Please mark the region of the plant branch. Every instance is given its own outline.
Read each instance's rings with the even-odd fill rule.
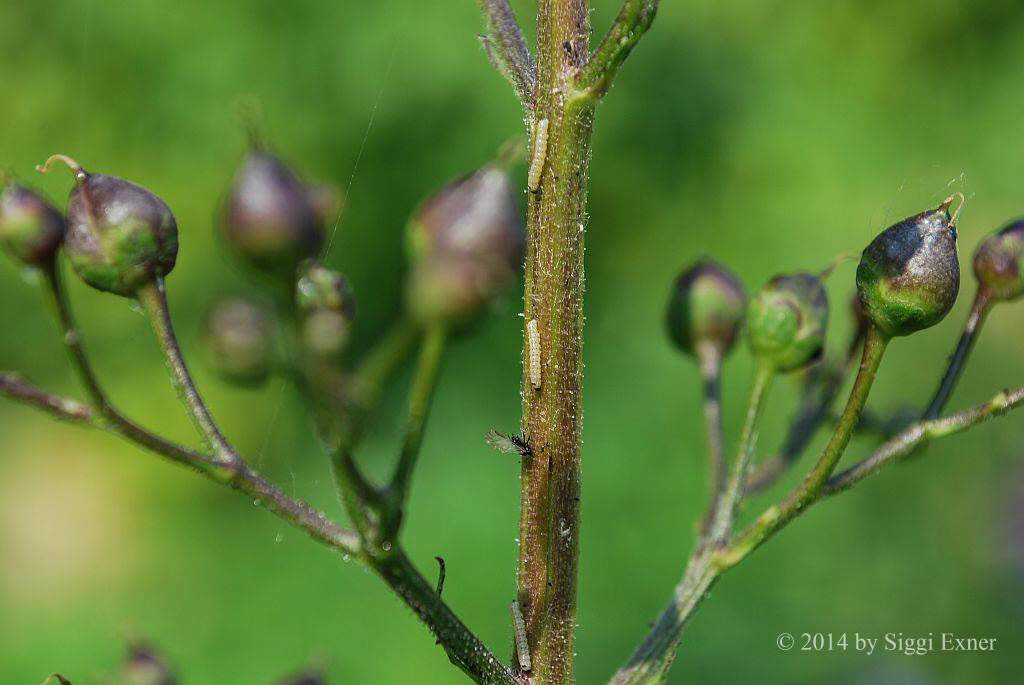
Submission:
[[[507,0],[477,0],[485,16],[487,27],[487,34],[479,36],[491,62],[512,85],[522,105],[528,111],[532,110],[536,85],[536,65],[530,53],[517,20]]]
[[[174,381],[201,434],[209,441],[214,451],[224,464],[230,465],[241,462],[241,458],[224,436],[212,416],[196,386],[184,360],[174,329],[166,296],[165,284],[162,277],[155,277],[153,281],[139,288],[136,297],[147,314]]]
[[[737,508],[742,499],[751,461],[757,438],[757,429],[768,392],[776,375],[775,367],[761,361],[756,368],[745,420],[728,484],[719,502],[716,503],[717,516],[712,523],[708,543],[715,547],[719,546],[726,541],[732,530]]]
[[[615,21],[576,78],[574,83],[576,90],[588,93],[597,98],[603,96],[610,87],[619,69],[630,53],[652,24],[659,4],[658,0],[625,0]]]
[[[99,412],[75,400],[46,392],[10,373],[0,373],[0,394],[42,410],[51,415],[78,425],[94,427],[119,435],[171,461],[185,466],[215,481],[229,486],[257,500],[281,518],[303,530],[316,540],[345,553],[358,554],[360,550],[359,540],[354,532],[340,527],[306,503],[289,497],[255,471],[246,466],[236,470],[224,469],[217,460],[166,440],[131,424],[120,424],[108,420]]]
[[[945,407],[966,364],[967,359],[971,351],[987,315],[995,303],[990,291],[981,285],[978,289],[956,349],[950,359],[943,378],[923,416],[926,419],[933,419],[939,416]]]
[[[1011,391],[1000,392],[989,401],[941,419],[929,419],[913,425],[885,443],[868,457],[841,472],[830,477],[822,491],[822,495],[830,496],[848,489],[862,480],[909,453],[923,443],[960,432],[986,420],[1000,415],[1024,403],[1024,386]]]
[[[411,478],[419,455],[426,423],[436,387],[446,340],[446,330],[444,324],[434,324],[426,332],[409,396],[409,403],[405,434],[398,462],[388,487],[389,511],[384,533],[385,540],[397,534],[409,494]]]
[[[724,451],[724,441],[721,411],[721,379],[722,357],[720,346],[708,341],[698,346],[697,351],[702,383],[705,427],[708,457],[710,498],[707,512],[702,525],[702,530],[706,535],[717,516],[719,504],[726,488],[727,468]]]
[[[841,361],[836,363],[834,369],[827,363],[821,364],[815,375],[809,380],[798,409],[791,421],[784,443],[777,453],[760,464],[751,472],[747,482],[747,494],[756,494],[769,488],[798,460],[820,428],[831,416],[833,404],[856,358],[867,329],[859,324],[852,335]]]

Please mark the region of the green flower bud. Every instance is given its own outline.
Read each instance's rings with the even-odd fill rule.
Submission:
[[[274,361],[273,330],[270,317],[265,310],[250,301],[239,298],[225,298],[215,303],[206,315],[204,329],[213,366],[224,379],[243,385],[257,385],[263,382],[269,374]]]
[[[742,284],[732,272],[718,263],[708,260],[702,260],[682,272],[673,286],[667,310],[667,329],[672,340],[687,354],[694,355],[701,343],[708,342],[717,346],[722,355],[726,354],[734,344],[747,304]]]
[[[492,261],[514,267],[521,259],[524,241],[524,232],[513,185],[506,171],[497,166],[487,165],[449,184],[425,200],[414,213],[408,225],[408,244],[413,260],[440,254]]]
[[[1024,255],[1024,218],[1011,223],[998,232],[985,239],[977,249],[974,259],[974,271],[982,287],[986,288],[991,296],[999,300],[1009,301],[1019,298],[1024,292],[1024,271],[1021,267],[1021,262]]]
[[[127,297],[134,296],[140,287],[170,273],[175,264],[178,250],[178,235],[176,221],[170,209],[161,199],[149,191],[128,181],[111,176],[86,172],[77,163],[63,155],[54,155],[39,169],[45,173],[55,160],[68,165],[76,176],[76,184],[69,197],[65,251],[76,273],[93,288]]]
[[[876,237],[863,252],[857,271],[857,288],[871,323],[887,336],[904,336],[934,325],[943,319],[955,302],[959,287],[959,268],[956,245],[956,219],[948,213],[951,197],[936,209],[923,212],[892,225]]]
[[[261,149],[255,148],[248,153],[236,175],[225,205],[223,226],[227,241],[243,259],[258,269],[272,273],[292,274],[302,261],[317,254],[324,241],[323,222],[309,190],[281,160]]]
[[[407,286],[407,307],[413,318],[424,325],[441,322],[463,325],[471,323],[502,290],[514,280],[514,274],[510,269],[500,270],[486,263],[444,255],[436,255],[418,261],[413,267]]]
[[[46,200],[35,192],[17,183],[10,183],[0,195],[0,245],[17,261],[25,266],[42,266],[52,261],[64,238],[66,226],[63,216]]]
[[[303,342],[307,349],[321,356],[335,356],[341,352],[348,340],[351,324],[356,312],[356,302],[348,281],[342,274],[331,270],[318,263],[312,262],[303,267],[297,285],[297,305],[302,316],[302,332]]]
[[[781,372],[796,370],[819,358],[823,351],[829,312],[827,296],[820,275],[802,272],[797,274],[776,276],[751,300],[747,314],[747,326],[750,345],[755,356],[762,358]]]

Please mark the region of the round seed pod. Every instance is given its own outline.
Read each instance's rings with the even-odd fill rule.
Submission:
[[[133,297],[140,287],[170,273],[175,264],[178,250],[178,232],[175,218],[166,203],[150,191],[129,181],[112,176],[87,172],[73,160],[63,155],[54,155],[39,169],[45,172],[54,161],[66,163],[75,175],[76,183],[70,194],[67,211],[67,229],[64,248],[75,271],[87,284],[99,290],[127,297]]]
[[[236,174],[225,204],[223,230],[227,241],[242,259],[260,271],[276,274],[292,275],[301,262],[316,255],[323,243],[324,235],[323,223],[310,191],[282,161],[264,149],[254,148],[246,156]]]
[[[219,374],[228,381],[242,385],[257,385],[265,381],[270,372],[274,362],[273,328],[269,314],[262,308],[248,300],[240,298],[225,298],[216,302],[207,313],[204,327],[212,364]]]
[[[702,260],[683,271],[673,285],[667,309],[666,323],[669,336],[681,350],[690,355],[696,354],[697,347],[704,342],[716,345],[722,355],[726,354],[733,346],[742,322],[747,303],[742,284],[731,271],[714,261]]]
[[[1024,271],[1021,267],[1021,262],[1024,257],[1024,219],[1018,219],[985,239],[979,246],[975,254],[973,264],[975,274],[980,284],[997,300],[1009,301],[1019,298],[1024,292]]]
[[[494,165],[487,165],[449,184],[426,199],[413,214],[407,228],[408,244],[411,258],[415,260],[438,254],[489,260],[514,265],[522,259],[524,232],[513,185],[506,170]]]
[[[9,183],[0,196],[0,245],[16,261],[25,266],[39,267],[52,262],[64,238],[66,230],[66,223],[61,213],[39,194],[17,183]]]
[[[310,351],[320,356],[334,356],[342,352],[349,338],[350,327],[356,312],[356,301],[348,281],[343,275],[311,261],[303,267],[298,280],[296,295],[298,308],[302,317],[302,336],[305,347]]]
[[[750,345],[754,355],[769,363],[780,373],[797,370],[818,359],[823,351],[829,313],[827,296],[820,275],[801,272],[793,274],[776,276],[751,300],[747,313],[747,326]]]
[[[955,219],[949,215],[950,199],[939,207],[917,214],[894,224],[877,236],[863,252],[857,271],[857,288],[865,309],[866,317],[886,336],[904,336],[934,325],[943,319],[955,302],[959,288],[960,275],[957,253]]]

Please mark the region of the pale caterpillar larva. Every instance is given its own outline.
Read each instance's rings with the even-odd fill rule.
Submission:
[[[519,664],[522,671],[528,672],[532,669],[532,665],[526,633],[526,627],[518,600],[511,603],[511,611],[515,636],[516,648]]]
[[[528,187],[531,192],[535,192],[539,187],[541,176],[545,163],[547,147],[548,127],[549,122],[546,117],[537,122],[534,149],[528,173]]]
[[[540,338],[538,328],[538,323],[536,319],[531,319],[527,324],[529,373],[532,386],[536,389],[540,389],[542,381],[541,372],[541,359]]]

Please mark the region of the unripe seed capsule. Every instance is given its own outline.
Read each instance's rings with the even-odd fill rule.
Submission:
[[[982,287],[986,288],[993,298],[1006,301],[1014,300],[1024,295],[1024,270],[1021,265],[1024,254],[1024,219],[1018,219],[984,240],[976,251],[973,264],[975,274]]]
[[[10,183],[0,195],[0,245],[15,260],[25,266],[39,267],[51,262],[64,239],[66,228],[64,217],[50,203],[37,193],[17,183]]]
[[[673,286],[667,310],[666,325],[670,337],[686,354],[695,355],[699,344],[706,342],[716,345],[722,355],[726,354],[733,346],[744,316],[746,297],[742,284],[736,276],[725,267],[710,260],[702,260],[682,272]]]
[[[68,165],[75,175],[76,183],[70,194],[67,212],[67,232],[65,240],[65,251],[76,273],[89,285],[100,290],[127,297],[134,296],[140,287],[169,274],[175,265],[178,248],[178,234],[175,218],[166,203],[150,191],[126,180],[111,176],[86,172],[73,160],[63,155],[53,155],[39,170],[45,173],[53,162],[58,161]]]
[[[958,293],[960,276],[956,243],[956,212],[951,217],[949,210],[956,195],[943,202],[938,208],[917,214],[892,225],[876,237],[863,252],[857,272],[857,286],[867,317],[885,336],[904,336],[934,325],[943,319],[955,302]]]
[[[829,314],[828,300],[820,276],[812,273],[798,273],[789,275],[776,276],[755,296],[748,307],[747,324],[750,344],[753,353],[773,366],[779,373],[796,370],[819,358],[823,350]]]

